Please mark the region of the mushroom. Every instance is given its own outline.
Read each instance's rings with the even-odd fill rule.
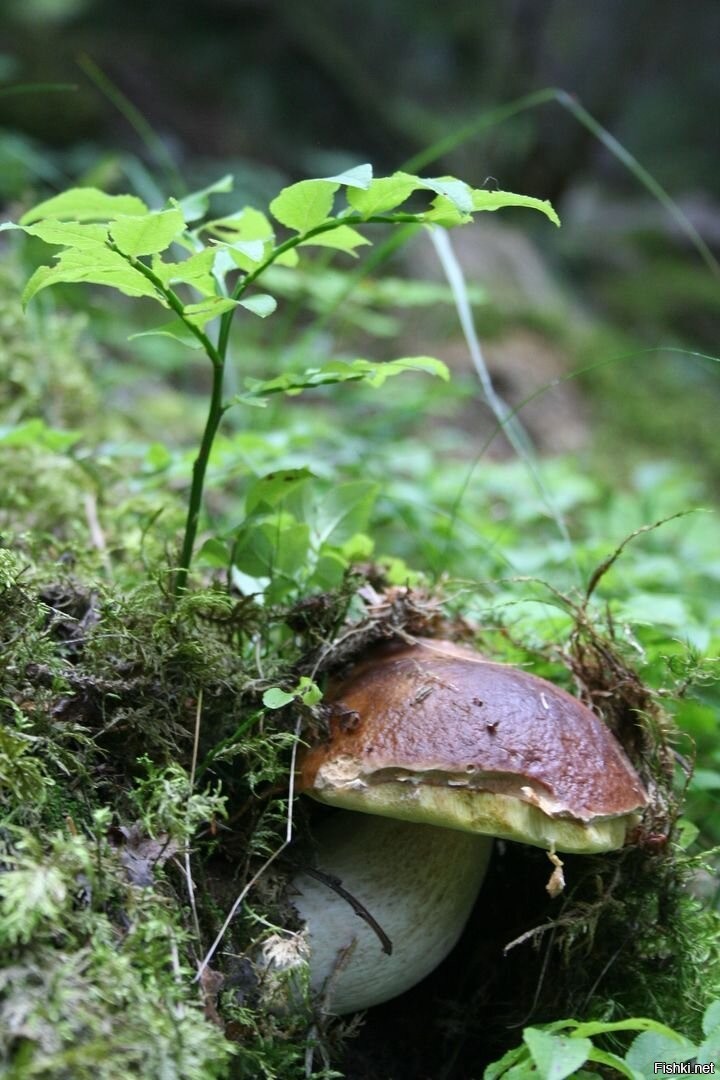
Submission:
[[[568,693],[531,674],[484,658],[473,650],[445,641],[421,640],[414,644],[397,643],[375,651],[327,694],[332,710],[328,740],[300,754],[297,788],[323,803],[342,808],[317,827],[317,867],[294,877],[292,903],[305,923],[310,949],[310,984],[330,1013],[343,1014],[376,1005],[405,991],[432,971],[457,943],[482,884],[494,836],[545,848],[558,864],[555,852],[597,853],[622,847],[648,801],[643,786],[617,741],[598,717]]]

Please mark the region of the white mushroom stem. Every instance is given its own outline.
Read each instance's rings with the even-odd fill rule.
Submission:
[[[367,920],[356,914],[352,904],[327,884],[302,872],[293,880],[292,903],[306,924],[310,950],[310,985],[330,1013],[343,1014],[371,1007],[404,992],[429,974],[450,952],[462,932],[483,881],[492,845],[490,838],[435,826],[342,811],[333,815],[315,831],[318,842],[317,870],[340,881],[342,888],[363,907],[393,944],[389,956],[380,937]]]

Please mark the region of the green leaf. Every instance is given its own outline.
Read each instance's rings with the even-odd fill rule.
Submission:
[[[170,338],[187,347],[196,350],[203,349],[203,344],[188,328],[181,320],[177,319],[151,330],[136,333],[128,337],[129,341],[141,338],[157,336]]]
[[[692,791],[709,791],[720,790],[720,771],[707,769],[696,769],[693,773],[688,787]]]
[[[590,1039],[551,1034],[538,1029],[526,1028],[523,1034],[523,1038],[529,1049],[542,1080],[562,1080],[571,1075],[586,1062],[593,1047]]]
[[[676,820],[674,830],[674,839],[678,846],[683,850],[688,850],[696,840],[700,832],[699,827],[692,821],[685,817],[681,817]]]
[[[47,449],[53,452],[64,452],[82,439],[82,433],[78,431],[57,429],[47,426],[41,418],[33,418],[15,426],[0,427],[0,445],[17,447],[28,446]]]
[[[79,249],[94,248],[99,244],[104,244],[108,237],[108,230],[106,226],[99,224],[84,224],[73,221],[49,220],[42,221],[33,225],[15,225],[11,223],[0,224],[0,232],[9,229],[19,229],[30,235],[36,236],[48,244],[57,245]]]
[[[232,243],[222,242],[222,246],[227,252],[235,266],[246,271],[252,271],[269,253],[270,246],[266,241],[258,240],[239,240]]]
[[[238,301],[239,306],[243,307],[261,318],[266,318],[276,310],[277,304],[276,300],[268,294],[259,293],[254,295],[244,297]]]
[[[348,191],[348,204],[365,218],[386,213],[396,208],[406,201],[418,186],[418,178],[403,172],[397,172],[390,177],[374,179],[365,191],[353,188]]]
[[[720,1065],[720,1000],[716,1000],[709,1005],[705,1011],[702,1022],[702,1028],[705,1038],[698,1050],[697,1058],[699,1064],[711,1064]]]
[[[625,1057],[626,1062],[629,1066],[642,1074],[650,1077],[654,1075],[653,1064],[657,1061],[672,1063],[680,1063],[695,1057],[697,1052],[696,1046],[683,1036],[676,1032],[671,1033],[648,1030],[639,1034],[633,1041]]]
[[[309,587],[325,591],[335,589],[341,585],[348,567],[348,561],[337,551],[329,547],[323,549],[318,558],[312,575],[308,583]]]
[[[203,231],[215,233],[222,240],[232,241],[237,240],[271,240],[273,236],[273,229],[269,219],[260,211],[253,206],[244,206],[242,211],[223,217],[218,217],[203,226]]]
[[[21,298],[24,307],[41,290],[54,284],[83,282],[111,287],[131,297],[148,296],[167,306],[164,298],[142,274],[131,266],[123,256],[99,245],[98,249],[86,250],[67,249],[61,252],[55,265],[39,267],[27,282]]]
[[[249,392],[232,399],[238,403],[278,393],[298,394],[309,388],[351,381],[364,381],[374,388],[381,387],[388,378],[406,371],[421,371],[440,377],[445,381],[449,381],[449,372],[444,362],[428,357],[409,357],[386,362],[378,362],[361,359],[350,361],[333,361],[318,369],[309,369],[304,372],[289,372],[266,381],[249,378],[244,380]]]
[[[159,258],[153,259],[152,268],[154,272],[166,286],[181,283],[187,284],[206,295],[213,295],[217,290],[216,282],[212,272],[217,252],[214,248],[207,248],[193,254],[183,261],[175,263],[165,262]]]
[[[698,1063],[703,1064],[711,1064],[720,1065],[720,1024],[714,1030],[708,1033],[705,1039],[699,1047],[697,1054]]]
[[[438,225],[447,228],[453,228],[471,221],[471,214],[460,211],[452,201],[442,195],[432,201],[431,208],[419,216],[423,223]]]
[[[491,211],[512,206],[524,207],[538,210],[547,216],[556,226],[560,226],[560,221],[557,214],[552,206],[548,201],[503,191],[490,191],[483,189],[474,189],[472,193],[472,207],[474,211],[481,211],[486,210]]]
[[[574,1027],[576,1034],[585,1037],[593,1037],[599,1034],[606,1034],[621,1031],[636,1031],[640,1032],[651,1031],[665,1035],[671,1038],[677,1037],[677,1033],[671,1028],[653,1019],[641,1017],[632,1017],[624,1020],[607,1022],[593,1021],[582,1023],[575,1021],[565,1021],[564,1024],[570,1024]]]
[[[229,298],[214,296],[205,298],[201,301],[184,306],[183,313],[185,319],[193,325],[202,328],[211,320],[236,307],[237,302]]]
[[[452,177],[434,178],[416,178],[418,187],[432,191],[447,200],[458,211],[463,214],[469,214],[474,209],[473,191],[467,183]]]
[[[24,214],[19,221],[22,226],[47,218],[64,219],[72,219],[76,221],[110,221],[121,215],[146,215],[149,209],[141,199],[130,195],[109,195],[93,187],[71,189],[42,202]]]
[[[263,704],[267,709],[279,709],[289,704],[295,700],[295,695],[284,691],[278,687],[272,687],[265,691],[262,698]]]
[[[245,505],[246,513],[249,516],[262,507],[273,509],[315,475],[306,468],[277,471],[257,479],[250,487],[246,495]]]
[[[327,220],[331,213],[335,194],[338,188],[338,183],[325,180],[304,180],[283,189],[270,205],[270,212],[282,224],[291,229],[300,233],[306,232]]]
[[[335,176],[324,178],[329,181],[352,188],[367,189],[372,181],[373,173],[372,165],[368,164],[361,164],[345,171]]]
[[[333,545],[338,546],[355,534],[365,530],[371,511],[379,490],[379,484],[366,481],[352,481],[332,488],[320,503],[315,514],[314,531],[317,540],[322,544],[332,541]]]
[[[720,1027],[720,1000],[716,1000],[709,1005],[705,1011],[702,1022],[702,1028],[703,1032],[706,1036],[710,1035]]]
[[[230,173],[204,188],[188,195],[179,200],[178,205],[183,214],[186,223],[191,223],[204,217],[209,207],[210,196],[216,193],[226,193],[232,190],[233,184],[233,177]]]
[[[488,1065],[485,1070],[483,1076],[483,1080],[499,1080],[499,1078],[506,1075],[510,1069],[520,1064],[523,1060],[527,1058],[528,1053],[527,1049],[523,1044],[506,1052],[499,1060]]]
[[[291,515],[280,512],[263,521],[249,523],[241,528],[234,546],[234,564],[241,571],[254,577],[284,578],[293,581],[296,574],[303,569],[307,560],[310,542],[309,526],[299,522]]]
[[[348,226],[341,225],[334,229],[311,237],[301,243],[299,247],[312,246],[319,246],[354,254],[354,249],[359,246],[372,243],[355,229]]]
[[[296,249],[292,248],[284,252],[274,260],[274,265],[277,266],[293,267],[297,266],[299,259],[298,253]]]
[[[247,207],[235,214],[211,221],[203,226],[201,230],[209,232],[224,241],[231,243],[238,241],[262,241],[271,240],[274,235],[273,227],[266,215],[252,207]]]
[[[311,707],[317,704],[322,700],[323,694],[321,690],[313,680],[307,676],[302,676],[297,686],[296,691],[305,705]]]
[[[433,375],[445,381],[449,381],[450,375],[447,366],[441,361],[431,357],[421,356],[417,357],[407,357],[381,363],[359,359],[347,362],[337,361],[326,366],[325,370],[329,373],[334,371],[341,375],[347,368],[348,378],[359,377],[375,389],[381,387],[387,379],[406,371],[421,372]]]
[[[121,217],[110,224],[110,235],[122,253],[134,257],[157,254],[165,250],[185,230],[185,223],[181,209],[173,209],[149,213],[141,217]]]
[[[209,537],[202,545],[195,555],[195,564],[212,567],[218,569],[226,569],[228,565],[230,556],[228,545],[216,537]]]
[[[588,1060],[600,1064],[605,1065],[616,1071],[630,1080],[645,1080],[644,1074],[641,1073],[629,1066],[624,1059],[612,1052],[602,1050],[594,1046],[592,1050],[588,1056]]]
[[[261,211],[248,207],[236,214],[209,222],[201,228],[225,246],[235,265],[246,271],[252,271],[270,252],[274,235],[273,227],[267,217]]]

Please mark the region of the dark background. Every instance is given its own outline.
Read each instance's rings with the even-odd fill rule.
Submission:
[[[719,80],[720,6],[715,1],[609,0],[594,4],[565,0],[397,0],[392,5],[383,0],[176,0],[172,3],[123,0],[5,0],[0,11],[0,84],[72,82],[77,92],[0,97],[0,126],[26,137],[5,150],[4,191],[14,195],[32,173],[32,149],[38,145],[57,151],[57,168],[72,172],[90,150],[111,146],[146,156],[147,152],[127,121],[88,80],[78,61],[88,55],[164,140],[183,173],[197,171],[205,161],[241,161],[279,171],[280,179],[320,173],[338,159],[372,159],[378,173],[394,169],[407,157],[493,106],[550,85],[578,94],[584,105],[676,195],[701,190],[717,197],[720,186],[715,154]],[[555,103],[522,114],[447,156],[442,167],[480,182],[490,171],[502,186],[560,201],[570,186],[589,176],[618,191],[636,191],[635,182],[595,139]]]

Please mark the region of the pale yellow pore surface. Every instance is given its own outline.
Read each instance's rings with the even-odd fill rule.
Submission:
[[[520,788],[516,794],[479,790],[460,780],[445,786],[423,782],[422,775],[375,783],[349,776],[342,778],[333,772],[332,780],[323,774],[332,766],[319,770],[312,796],[322,802],[365,813],[440,826],[450,829],[521,842],[546,849],[569,853],[599,853],[618,849],[624,845],[628,830],[638,823],[640,816],[634,813],[582,822],[572,818],[549,798],[528,787]]]

